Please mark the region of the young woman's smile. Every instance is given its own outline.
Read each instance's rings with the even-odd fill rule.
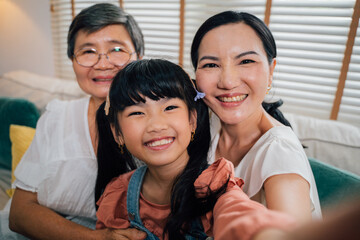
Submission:
[[[232,93],[234,94],[222,94],[216,97],[221,103],[222,106],[225,107],[232,107],[240,105],[248,95],[246,94]]]
[[[262,42],[253,29],[244,23],[237,23],[224,25],[213,29],[206,33],[199,46],[198,52],[199,56],[198,65],[196,71],[196,79],[198,88],[206,94],[204,101],[219,117],[225,124],[236,124],[246,120],[253,121],[248,117],[260,115],[262,111],[262,102],[266,94],[267,88],[272,83],[272,76],[275,65],[275,61],[269,64]]]

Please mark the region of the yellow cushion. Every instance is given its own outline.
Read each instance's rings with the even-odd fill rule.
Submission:
[[[13,183],[15,179],[14,172],[15,169],[22,157],[25,152],[30,145],[35,134],[35,129],[31,127],[10,124],[10,140],[12,144],[11,146],[12,160],[12,178],[11,183]],[[15,189],[9,189],[8,188],[7,193],[11,198]]]

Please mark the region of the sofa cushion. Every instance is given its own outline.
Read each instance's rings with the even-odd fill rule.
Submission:
[[[360,175],[360,127],[346,123],[332,120],[319,119],[311,117],[285,113],[285,116],[292,126],[293,130],[301,142],[306,148],[304,149],[308,157],[316,159],[341,169]]]
[[[0,97],[0,168],[11,170],[12,161],[11,148],[11,143],[9,135],[9,129],[11,124],[27,126],[35,128],[38,119],[40,115],[38,110],[35,105],[27,100],[23,99],[13,98],[8,98]]]
[[[45,111],[45,107],[50,101],[54,99],[69,100],[80,98],[86,95],[80,88],[76,80],[66,80],[58,78],[42,75],[37,74],[30,72],[22,70],[18,70],[5,73],[0,76],[0,96],[4,97],[21,98],[26,99],[34,103],[41,113]]]
[[[10,127],[10,138],[11,142],[12,164],[12,171],[11,182],[12,184],[15,180],[14,172],[16,168],[22,157],[30,145],[32,141],[35,134],[35,128],[24,126],[11,124]],[[11,197],[13,196],[14,190],[15,189],[11,188],[7,189],[7,194]]]
[[[314,176],[319,196],[321,206],[323,210],[332,207],[341,203],[345,201],[352,201],[360,197],[360,177],[355,174],[345,171],[335,167],[312,158],[309,158],[309,160]]]

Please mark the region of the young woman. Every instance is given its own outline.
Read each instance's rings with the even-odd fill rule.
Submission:
[[[16,188],[12,201],[10,212],[10,229],[32,239],[122,239],[128,237],[136,238],[134,230],[126,231],[114,231],[108,230],[94,231],[96,219],[96,210],[94,202],[94,191],[97,172],[97,132],[95,122],[95,113],[101,103],[105,100],[111,83],[116,73],[131,61],[142,58],[144,51],[143,34],[132,16],[112,4],[96,4],[80,12],[74,19],[69,29],[68,38],[68,56],[72,62],[78,83],[82,89],[89,97],[73,101],[62,101],[56,100],[49,103],[45,112],[38,122],[34,140],[22,159],[15,172],[16,180],[15,184]],[[1,239],[12,239],[16,237],[11,231],[3,232]],[[141,233],[139,237],[143,238],[146,234]]]
[[[220,120],[220,124],[212,123],[213,140],[210,159],[213,161],[222,156],[234,163],[236,176],[244,179],[245,183],[243,190],[250,198],[259,202],[271,209],[277,210],[291,214],[300,222],[304,222],[309,219],[322,217],[315,181],[308,160],[298,139],[291,129],[282,123],[287,123],[278,110],[271,109],[271,104],[264,103],[264,98],[271,88],[276,61],[276,47],[274,39],[269,29],[261,20],[250,14],[231,11],[226,11],[213,16],[204,22],[197,31],[192,44],[191,53],[192,62],[196,72],[196,81],[198,89],[206,94],[204,100],[214,113]],[[272,117],[266,110],[271,110]]]
[[[208,167],[207,158],[210,141],[210,134],[208,109],[202,100],[203,94],[197,92],[192,81],[182,68],[166,60],[153,59],[132,62],[116,75],[111,87],[105,108],[117,146],[106,144],[99,145],[99,152],[117,152],[111,149],[117,148],[118,155],[99,155],[99,172],[103,169],[121,169],[120,164],[124,167],[134,164],[134,157],[147,164],[134,171],[120,175],[114,173],[114,179],[108,184],[99,201],[97,228],[127,228],[131,226],[146,231],[148,239],[192,239],[204,239],[211,235],[216,239],[251,239],[263,230],[271,227],[288,229],[293,222],[285,215],[271,211],[255,201],[251,201],[241,189],[243,181],[233,176],[233,163],[221,158]],[[102,125],[100,120],[98,133],[102,133]],[[100,135],[99,143],[103,143],[102,139],[106,135]]]

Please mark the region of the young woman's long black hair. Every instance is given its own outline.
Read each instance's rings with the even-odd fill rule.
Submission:
[[[171,205],[171,212],[164,230],[164,234],[168,233],[170,239],[185,239],[184,235],[190,228],[191,222],[209,211],[213,209],[216,200],[226,186],[225,185],[219,191],[211,193],[207,198],[201,199],[196,199],[195,194],[194,183],[198,176],[208,167],[207,156],[210,144],[210,132],[208,108],[201,99],[194,101],[195,96],[197,95],[192,81],[184,70],[179,66],[166,60],[156,59],[133,61],[115,76],[109,93],[110,103],[109,113],[107,119],[115,128],[116,134],[121,134],[121,128],[118,123],[118,113],[126,108],[139,102],[145,102],[145,96],[155,101],[161,98],[179,98],[185,102],[190,112],[195,110],[197,114],[197,126],[193,141],[191,141],[188,147],[189,161],[183,172],[176,179],[172,188]],[[98,160],[99,172],[97,180],[96,198],[100,197],[101,193],[110,179],[134,167],[135,163],[133,158],[126,148],[122,155],[112,137],[111,140],[103,141],[103,139],[107,134],[111,134],[111,129],[107,126],[103,126],[101,122],[106,122],[104,116],[104,109],[100,107],[101,115],[98,111],[99,137]]]

